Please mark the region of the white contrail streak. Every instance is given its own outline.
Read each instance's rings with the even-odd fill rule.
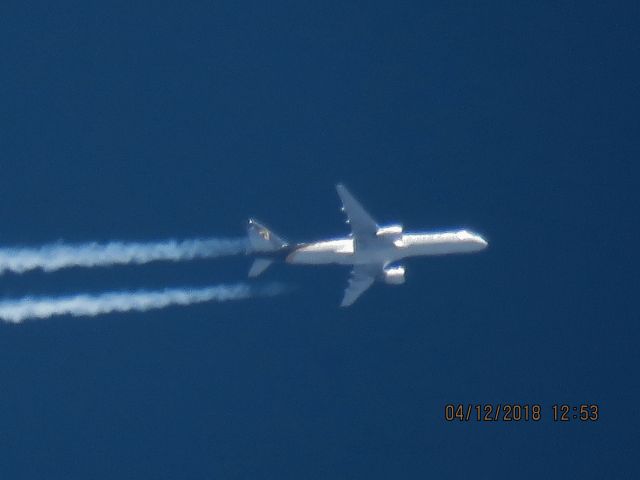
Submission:
[[[118,312],[137,311],[144,311],[163,308],[174,305],[189,305],[197,303],[214,301],[218,302],[245,299],[255,296],[274,296],[285,292],[286,288],[278,284],[272,284],[265,287],[255,288],[244,283],[234,285],[221,285],[197,288],[176,288],[154,291],[111,292],[95,295],[82,294],[63,297],[27,297],[0,301],[0,320],[11,323],[20,323],[27,319],[42,319],[58,315],[89,316]]]
[[[245,239],[194,239],[180,241],[172,240],[146,243],[132,242],[120,242],[73,244],[54,243],[35,248],[0,248],[0,274],[10,271],[16,273],[39,269],[49,272],[68,267],[88,267],[146,263],[160,260],[171,261],[188,260],[238,254],[246,251],[248,245]]]

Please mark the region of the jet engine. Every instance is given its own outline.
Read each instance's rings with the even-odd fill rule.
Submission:
[[[382,238],[388,239],[393,242],[402,238],[403,231],[403,227],[400,225],[391,225],[389,226],[381,227],[377,229],[376,236]]]
[[[384,277],[384,281],[388,284],[393,284],[397,285],[405,283],[405,269],[402,265],[397,267],[388,267],[383,270]]]

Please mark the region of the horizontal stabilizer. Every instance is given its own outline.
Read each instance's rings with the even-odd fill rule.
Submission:
[[[258,276],[268,268],[273,262],[273,260],[265,258],[257,258],[253,263],[249,271],[248,275],[250,278],[254,278]]]

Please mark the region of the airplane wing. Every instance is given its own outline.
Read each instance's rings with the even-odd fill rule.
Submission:
[[[379,227],[375,221],[366,211],[362,206],[349,192],[344,185],[338,184],[336,188],[343,205],[342,209],[346,214],[348,218],[348,223],[350,224],[355,242],[355,248],[366,246],[366,244],[375,239]]]
[[[379,266],[371,264],[372,265],[355,265],[351,273],[349,283],[340,306],[345,307],[352,305],[374,282],[379,270]]]

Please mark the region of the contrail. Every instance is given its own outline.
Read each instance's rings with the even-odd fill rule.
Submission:
[[[26,297],[18,299],[0,301],[0,320],[11,323],[20,323],[27,319],[43,319],[58,315],[89,316],[118,312],[137,311],[145,311],[163,308],[174,305],[188,305],[214,301],[219,302],[245,299],[256,296],[274,296],[285,292],[287,288],[278,284],[272,284],[262,287],[252,287],[246,284],[236,284],[234,285],[223,285],[195,288],[175,288],[153,291],[110,292],[94,295],[83,294],[61,297]]]
[[[160,260],[171,261],[188,260],[238,254],[247,251],[248,243],[245,239],[210,239],[172,240],[146,243],[134,242],[120,242],[72,244],[54,243],[35,248],[0,248],[0,274],[10,271],[16,273],[39,269],[49,272],[68,267],[88,267],[146,263]]]

